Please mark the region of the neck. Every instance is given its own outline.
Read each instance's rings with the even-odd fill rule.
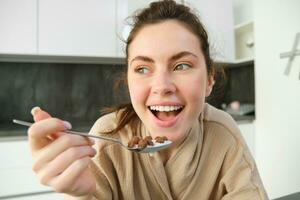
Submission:
[[[177,150],[186,139],[188,136],[190,132],[189,130],[187,134],[186,134],[181,138],[175,142],[173,142],[173,144],[169,147],[159,152],[160,157],[162,160],[164,165],[166,164],[170,157],[172,157],[177,151]]]

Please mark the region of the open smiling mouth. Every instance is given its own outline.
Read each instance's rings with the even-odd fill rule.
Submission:
[[[162,121],[166,121],[174,119],[184,108],[184,106],[148,106],[149,109],[155,117]]]

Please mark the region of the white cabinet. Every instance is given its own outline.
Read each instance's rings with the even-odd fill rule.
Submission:
[[[39,2],[39,54],[54,55],[69,55],[92,56],[116,56],[116,38],[117,38],[115,26],[116,20],[116,5],[115,0],[108,1],[104,0],[43,0]]]
[[[193,8],[197,9],[200,16],[201,20],[204,24],[209,34],[209,38],[211,46],[211,50],[214,60],[226,62],[230,62],[234,61],[235,57],[234,42],[234,32],[233,13],[232,0],[215,0],[211,1],[201,0],[185,0],[185,4]],[[117,1],[124,6],[124,9],[127,9],[127,16],[133,14],[136,10],[147,7],[153,0],[126,1]],[[127,31],[123,24],[123,28],[119,28],[120,33],[122,34]],[[119,26],[122,26],[122,23],[119,23]],[[123,55],[121,51],[118,51]],[[181,2],[180,0],[176,2]]]
[[[17,54],[52,55],[77,56],[124,57],[125,53],[125,45],[122,40],[127,34],[128,27],[126,27],[125,18],[130,15],[136,10],[147,6],[154,0],[143,0],[135,1],[113,0],[108,1],[104,0],[25,0],[21,1],[15,0],[0,0],[0,53]],[[208,1],[188,0],[185,4],[189,4],[199,10],[202,20],[206,26],[209,33],[212,49],[212,53],[218,61],[234,61],[233,13],[231,0],[218,0]]]
[[[10,196],[24,194],[34,193],[38,192],[51,191],[51,188],[41,185],[38,180],[36,176],[33,172],[31,168],[32,162],[31,153],[30,155],[29,145],[27,140],[23,140],[21,141],[0,141],[0,178],[0,198],[4,196]],[[51,193],[48,193],[35,196],[22,197],[22,199],[28,198],[29,199],[63,199],[62,194]],[[56,198],[50,198],[54,196]]]
[[[116,0],[107,1],[105,0],[91,0],[87,1],[83,0],[24,0],[20,1],[16,0],[0,0],[0,53],[7,54],[23,54],[46,55],[83,56],[112,57],[116,57],[118,48],[117,43],[118,39],[116,26],[117,18],[117,9]]]
[[[254,39],[254,35],[253,31],[254,25],[253,21],[249,21],[241,24],[236,25],[235,28],[235,52],[236,60],[239,61],[253,60],[254,58],[254,44],[255,46]]]
[[[156,1],[154,0],[140,0],[136,1],[128,0],[116,0],[117,12],[116,18],[117,22],[116,24],[117,28],[117,57],[125,57],[125,50],[126,46],[125,42],[131,29],[131,27],[128,23],[128,19],[130,21],[129,17],[133,15],[135,11],[148,7],[151,2]]]
[[[246,0],[248,1],[240,0],[233,0],[234,2],[233,8],[235,27],[235,54],[237,61],[253,60],[254,58],[254,49],[255,45],[254,40],[254,36],[253,29],[254,31],[253,13],[253,0]]]
[[[214,59],[214,60],[224,62],[233,62],[235,59],[235,52],[234,29],[233,4],[232,0],[209,0],[211,1],[203,0],[185,0],[186,4],[192,6],[192,8],[196,8],[200,16],[200,20],[204,23],[205,27],[208,32],[211,49],[211,53]]]
[[[37,26],[36,22],[37,18],[37,11],[36,4],[37,0],[0,0],[0,53],[5,54],[14,54],[18,53],[23,54],[37,54]]]

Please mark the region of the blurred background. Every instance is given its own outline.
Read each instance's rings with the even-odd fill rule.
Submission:
[[[145,7],[152,1],[148,0],[42,0],[0,0],[0,163],[0,199],[27,199],[34,200],[63,199],[62,195],[54,193],[50,188],[41,185],[31,170],[31,160],[27,138],[26,128],[11,123],[14,118],[31,121],[30,111],[32,107],[39,106],[48,111],[54,116],[70,121],[76,130],[87,131],[100,116],[102,108],[129,101],[126,86],[114,87],[126,70],[124,42],[130,30],[128,16],[137,10]],[[209,33],[212,55],[218,68],[224,68],[226,77],[216,76],[216,83],[212,95],[206,100],[211,104],[231,114],[236,121],[256,162],[262,179],[270,199],[300,199],[300,124],[300,8],[300,0],[277,1],[273,0],[183,0],[177,1],[190,6],[196,10]]]

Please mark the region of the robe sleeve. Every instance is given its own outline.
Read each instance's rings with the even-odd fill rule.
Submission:
[[[231,146],[228,151],[224,160],[223,167],[223,171],[222,169],[224,175],[219,183],[223,186],[224,193],[222,197],[222,200],[258,200],[267,200],[268,198],[261,180],[254,160],[250,153],[249,149],[245,143],[242,138]]]

